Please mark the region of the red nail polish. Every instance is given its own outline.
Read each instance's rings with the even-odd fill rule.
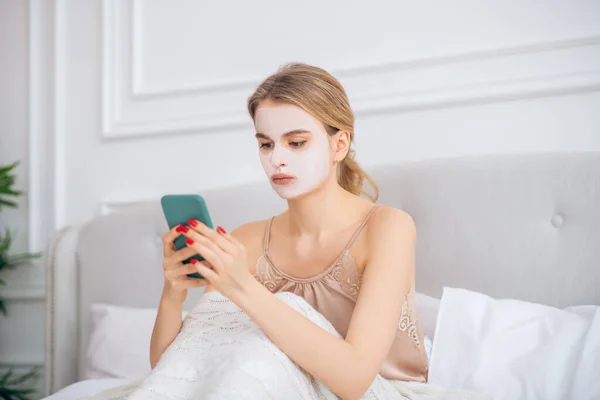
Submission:
[[[177,232],[179,233],[182,232],[182,225],[178,225],[180,226],[177,226],[176,231]]]
[[[181,226],[181,228],[180,232],[187,233],[189,230],[190,229],[186,226]]]
[[[192,227],[196,227],[198,224],[198,222],[196,220],[192,219],[191,218],[188,222]]]
[[[226,233],[225,229],[220,226],[217,227],[217,232],[219,232],[221,234],[226,234]]]
[[[186,239],[186,244],[191,245],[194,243],[194,240],[193,240],[189,238]]]
[[[197,263],[197,259],[191,259],[190,262],[192,264],[196,264]]]

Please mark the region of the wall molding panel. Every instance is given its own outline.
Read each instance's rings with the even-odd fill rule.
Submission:
[[[435,57],[347,66],[325,66],[347,87],[356,114],[360,116],[385,112],[406,112],[491,102],[551,96],[600,90],[600,69],[580,70],[582,61],[587,61],[587,65],[600,65],[600,36],[584,37],[478,50],[459,54],[446,54]],[[249,77],[227,76],[180,86],[162,86],[145,78],[143,57],[144,31],[147,26],[141,10],[145,5],[140,0],[102,0],[103,98],[103,140],[117,140],[185,132],[208,132],[252,128],[245,109],[245,99],[264,77],[254,76]],[[192,104],[207,104],[200,111],[190,111]],[[240,104],[232,109],[231,104]]]

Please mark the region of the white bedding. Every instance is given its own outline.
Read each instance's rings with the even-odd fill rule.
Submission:
[[[77,400],[92,396],[106,389],[115,387],[131,383],[131,381],[124,379],[91,379],[89,380],[84,380],[68,386],[50,396],[43,399],[44,400]]]
[[[92,329],[85,359],[83,380],[119,378],[131,380],[138,380],[150,374],[150,368],[148,354],[148,345],[158,310],[154,308],[139,308],[111,305],[103,303],[94,303],[91,308],[91,325]],[[425,337],[424,341],[426,352],[429,358],[440,299],[416,293],[416,304],[420,321]],[[182,317],[186,315],[184,310]]]
[[[151,400],[194,400],[199,398],[220,400],[231,399],[261,400],[266,398],[330,400],[338,398],[327,387],[304,371],[271,342],[255,323],[234,304],[216,291],[204,295],[186,317],[180,333],[166,350],[154,370],[141,381],[123,385],[108,385],[117,387],[113,390],[98,392],[97,388],[93,387],[94,393],[77,394],[78,398],[101,400]],[[405,400],[482,400],[477,394],[430,385],[387,380],[378,375],[362,398],[366,400],[392,399]],[[331,324],[303,299],[291,293],[279,293],[275,295],[300,313],[333,335],[339,336]],[[64,400],[73,398],[72,392],[61,392]]]
[[[501,300],[463,289],[444,288],[431,357],[429,381],[445,386],[473,390],[490,396],[497,400],[600,400],[600,324],[600,306],[571,307],[567,310],[516,300]]]
[[[515,300],[498,300],[482,294],[462,289],[445,288],[435,324],[431,323],[430,334],[435,329],[430,365],[429,383],[438,386],[470,390],[487,395],[496,400],[547,400],[560,399],[595,400],[600,399],[600,382],[597,378],[600,367],[600,306],[572,307],[566,310]],[[132,379],[94,379],[74,384],[45,400],[71,400],[89,397],[104,389],[130,383]],[[432,313],[437,311],[437,304],[433,304]]]

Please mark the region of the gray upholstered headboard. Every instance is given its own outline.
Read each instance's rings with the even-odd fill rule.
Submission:
[[[381,188],[380,203],[404,209],[415,218],[418,231],[417,268],[417,291],[439,297],[443,286],[463,287],[501,298],[514,298],[553,305],[600,304],[600,153],[570,153],[566,154],[533,154],[482,156],[382,166],[367,168]],[[107,216],[95,219],[82,226],[68,228],[57,235],[48,255],[49,312],[48,316],[47,391],[52,392],[79,379],[89,333],[89,311],[91,303],[98,302],[135,306],[157,306],[162,284],[161,257],[161,237],[167,228],[157,201],[128,208]],[[203,192],[215,222],[231,230],[242,223],[269,216],[283,210],[285,205],[265,183]],[[187,306],[198,297],[197,293],[188,300]]]

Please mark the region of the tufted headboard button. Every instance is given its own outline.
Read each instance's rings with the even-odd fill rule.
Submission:
[[[551,218],[551,223],[555,228],[559,228],[563,225],[564,221],[563,215],[557,214]]]

